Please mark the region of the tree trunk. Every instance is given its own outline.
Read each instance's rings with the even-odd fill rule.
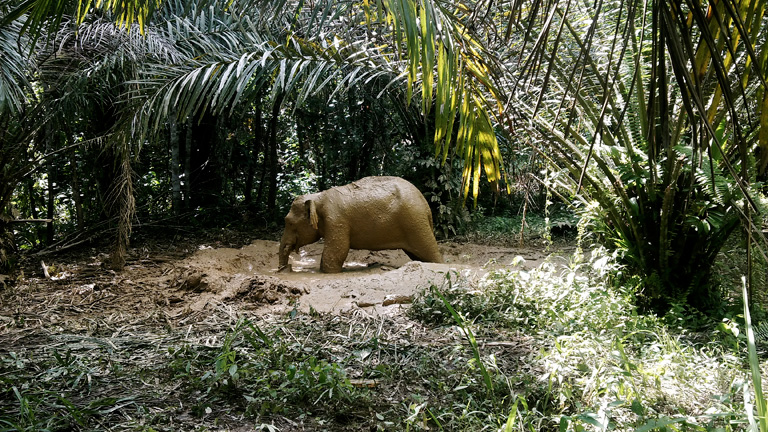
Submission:
[[[132,179],[132,170],[130,158],[130,148],[127,142],[113,144],[120,147],[116,149],[117,160],[115,162],[118,166],[118,171],[114,181],[111,195],[115,201],[113,205],[117,208],[117,235],[116,242],[111,255],[111,269],[118,271],[122,270],[125,265],[132,229],[132,223],[135,212],[135,198]]]
[[[180,146],[178,126],[175,118],[172,118],[169,125],[169,138],[171,153],[170,170],[171,174],[172,194],[172,207],[173,211],[176,216],[180,215],[182,211],[182,204],[180,164]]]
[[[192,143],[192,122],[189,118],[186,123],[185,145],[184,166],[184,198],[183,196],[185,210],[189,210],[192,208],[191,203],[191,177]]]
[[[37,203],[37,198],[34,191],[34,180],[32,176],[29,176],[26,180],[27,193],[29,198],[29,212],[35,220],[39,218],[39,216],[36,205]]]
[[[262,148],[262,115],[260,102],[256,107],[252,121],[252,131],[253,135],[251,153],[248,158],[248,165],[244,195],[245,195],[245,204],[250,207],[253,203],[252,199],[253,193],[253,185],[255,177],[255,169],[258,162],[258,158]]]
[[[265,164],[262,166],[258,190],[257,192],[256,203],[261,203],[263,198],[264,185],[266,181],[266,175],[269,170],[268,168],[267,157],[268,155],[265,148]]]
[[[361,150],[360,146],[355,145],[355,139],[353,139],[351,147],[349,149],[350,154],[347,172],[347,181],[353,181],[359,178],[359,162]],[[352,130],[354,130],[355,120],[359,118],[359,110],[357,106],[357,101],[355,95],[354,89],[350,89],[347,93],[347,108],[350,119],[353,119]],[[358,133],[356,137],[362,141],[362,136]]]
[[[376,136],[372,129],[376,123],[372,120],[372,108],[371,106],[373,102],[367,93],[363,92],[363,102],[357,111],[357,115],[358,121],[356,122],[359,128],[359,135],[362,141],[356,154],[357,163],[356,166],[356,175],[355,180],[371,174],[371,164]]]
[[[13,219],[13,215],[9,214],[8,209],[13,190],[13,183],[7,181],[0,185],[0,273],[4,273],[10,271],[14,267],[15,257],[17,250],[14,234],[10,221]]]
[[[278,187],[277,183],[278,171],[278,146],[277,133],[279,116],[283,98],[283,95],[278,95],[275,100],[272,109],[269,127],[269,172],[270,176],[268,193],[267,198],[267,208],[273,220],[277,220],[276,196]]]
[[[73,149],[70,153],[70,162],[72,173],[72,193],[75,206],[76,221],[78,230],[84,230],[84,218],[81,193],[80,188],[79,175],[77,167],[77,159],[75,150]],[[33,215],[35,219],[38,217]]]
[[[51,222],[48,222],[46,228],[46,245],[49,245],[53,243],[54,231],[54,226],[52,221],[55,213],[55,194],[54,185],[56,180],[57,168],[56,157],[54,156],[53,160],[50,160],[47,165],[47,178],[48,182],[47,199],[47,219],[51,219]],[[54,137],[50,127],[46,127],[45,133],[46,147],[46,154],[51,154],[53,150],[53,145],[52,141]]]
[[[16,248],[15,239],[10,224],[5,221],[3,215],[0,215],[0,273],[4,273],[11,270],[15,261],[14,257],[16,254]]]
[[[190,179],[192,184],[193,195],[191,201],[193,207],[211,208],[216,206],[220,203],[221,185],[220,161],[215,151],[218,139],[218,124],[217,117],[207,111],[199,122],[193,125],[194,137],[191,158],[191,163],[194,170]]]
[[[311,120],[307,111],[303,109],[295,109],[295,120],[300,156],[304,164],[304,169],[317,174],[317,156],[315,153],[315,158],[310,158],[310,152],[314,152],[313,142],[317,138],[317,134],[314,129],[315,125]]]
[[[220,140],[217,148],[221,150],[217,153],[220,155],[219,160],[223,162],[219,171],[221,194],[221,202],[228,205],[234,205],[236,202],[236,190],[235,183],[239,180],[238,176],[240,164],[240,160],[235,160],[236,146],[236,140],[231,136],[227,135]],[[219,117],[217,130],[231,130],[230,125]]]
[[[317,178],[317,190],[322,191],[327,189],[327,165],[326,156],[323,151],[320,144],[320,140],[313,140],[312,142],[314,149],[315,158],[318,162],[318,168],[319,172]]]

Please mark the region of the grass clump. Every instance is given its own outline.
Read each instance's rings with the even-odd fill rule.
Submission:
[[[215,406],[234,405],[247,415],[256,417],[272,414],[298,416],[321,409],[333,412],[342,412],[354,406],[356,394],[342,366],[321,357],[322,352],[307,350],[305,345],[297,343],[287,343],[278,330],[273,336],[269,336],[249,320],[240,319],[226,336],[222,346],[213,349],[197,348],[187,346],[168,350],[171,358],[168,370],[172,380],[184,383],[183,391],[200,396],[201,403],[194,407],[195,414],[211,413]]]
[[[86,355],[70,350],[63,352],[53,348],[42,355],[24,352],[9,352],[0,358],[0,431],[36,431],[85,430],[93,428],[106,419],[110,418],[117,409],[132,410],[136,405],[136,397],[110,386],[110,392],[102,391],[106,376],[115,375],[121,378],[126,378],[116,365],[106,361],[107,354],[92,351]]]

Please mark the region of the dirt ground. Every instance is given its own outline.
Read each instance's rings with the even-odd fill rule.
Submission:
[[[416,293],[432,284],[442,286],[448,274],[460,273],[467,278],[477,278],[495,268],[531,268],[539,265],[547,255],[541,248],[514,248],[445,242],[440,244],[445,264],[413,262],[401,251],[351,251],[341,274],[323,274],[318,271],[323,244],[310,245],[291,257],[292,271],[278,273],[278,242],[266,240],[249,241],[242,233],[219,236],[145,239],[132,247],[127,266],[122,272],[113,272],[104,264],[108,257],[97,247],[50,255],[25,257],[22,272],[12,276],[0,276],[0,357],[29,365],[23,369],[7,368],[6,373],[20,374],[32,384],[59,370],[59,350],[87,371],[89,384],[82,394],[67,380],[60,389],[81,406],[113,400],[95,421],[107,424],[129,424],[132,431],[148,422],[162,430],[260,430],[226,404],[206,404],[196,390],[204,370],[179,381],[175,362],[219,349],[243,317],[270,331],[283,332],[298,341],[302,336],[323,346],[312,351],[342,352],[353,348],[339,343],[370,340],[373,331],[385,349],[376,355],[394,355],[390,362],[406,362],[414,349],[442,353],[461,341],[460,333],[430,330],[404,314]],[[351,421],[329,428],[320,424],[329,417],[310,417],[297,423],[285,416],[268,417],[284,431],[325,430],[374,430],[378,420],[369,413],[374,407],[352,407]],[[521,361],[533,351],[523,339],[506,335],[503,344],[490,348],[500,357]],[[407,400],[411,390],[407,381],[382,382],[376,393]],[[0,410],[20,410],[13,392],[0,393]],[[354,367],[373,364],[360,361],[344,370],[352,380],[368,376]],[[31,384],[27,392],[39,391],[40,400],[50,393],[50,382],[42,390]],[[390,407],[385,410],[391,421],[399,421],[399,412]],[[40,404],[48,412],[59,403]],[[555,257],[550,259],[566,262],[567,258]],[[40,371],[32,362],[41,362]]]
[[[139,250],[123,272],[116,273],[104,268],[105,254],[82,256],[77,260],[68,255],[44,259],[50,278],[46,280],[40,265],[28,269],[23,283],[16,283],[12,297],[21,300],[14,304],[6,304],[0,321],[23,317],[30,324],[29,320],[55,321],[64,317],[87,319],[96,316],[122,316],[134,314],[144,316],[152,309],[171,322],[222,304],[256,314],[285,313],[293,310],[338,313],[360,310],[385,315],[395,313],[412,300],[414,294],[432,284],[441,285],[448,274],[458,272],[469,279],[483,276],[491,269],[509,268],[515,260],[519,268],[534,268],[548,256],[541,249],[500,247],[446,242],[439,244],[445,264],[413,262],[400,250],[379,251],[351,250],[341,274],[323,274],[319,270],[322,242],[306,246],[291,256],[291,272],[278,272],[277,241],[256,240],[240,248],[221,247],[214,242],[190,246],[198,250],[163,254],[153,250],[143,254]]]

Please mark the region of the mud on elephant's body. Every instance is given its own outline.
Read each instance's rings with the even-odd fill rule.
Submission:
[[[330,189],[323,192],[301,196],[295,199],[285,221],[285,230],[280,244],[279,259],[280,270],[287,267],[290,253],[307,244],[313,243],[324,237],[325,243],[321,263],[321,271],[328,273],[340,272],[350,249],[384,250],[389,249],[402,249],[411,259],[432,262],[443,262],[434,234],[430,208],[420,191],[410,183],[398,177],[367,177],[350,184]]]

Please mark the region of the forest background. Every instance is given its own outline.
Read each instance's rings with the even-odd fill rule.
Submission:
[[[662,314],[679,307],[710,313],[741,290],[712,277],[716,258],[728,241],[741,242],[745,254],[743,272],[747,296],[759,295],[765,257],[763,182],[768,170],[768,32],[764,1],[716,1],[705,5],[692,1],[503,2],[361,1],[102,2],[4,1],[0,5],[0,209],[0,264],[11,269],[19,249],[68,247],[109,233],[114,239],[109,266],[122,269],[133,228],[165,223],[213,225],[237,221],[275,230],[294,195],[346,183],[366,175],[399,175],[419,186],[431,204],[440,237],[459,234],[469,221],[467,213],[506,215],[548,210],[556,200],[580,217],[581,232],[615,252],[637,307]],[[46,228],[19,219],[51,219]]]
[[[648,305],[661,308],[671,300],[703,306],[711,300],[710,267],[724,242],[738,225],[753,238],[761,238],[759,186],[768,166],[765,73],[767,59],[762,2],[720,3],[717,7],[671,3],[564,4],[500,5],[465,5],[454,10],[440,3],[348,4],[201,4],[140,2],[123,5],[58,4],[32,1],[19,4],[5,2],[2,46],[3,172],[2,208],[32,218],[57,216],[59,230],[86,229],[98,221],[115,225],[114,269],[122,267],[133,223],[167,216],[237,206],[249,217],[277,221],[292,195],[345,183],[369,174],[401,174],[421,187],[434,207],[438,227],[448,232],[456,230],[470,191],[477,204],[483,176],[494,194],[505,192],[501,212],[543,200],[530,199],[543,186],[591,221],[591,229],[605,245],[622,250],[624,263],[644,280]],[[44,234],[31,229],[20,239],[28,246],[52,241],[56,230],[51,222]],[[17,246],[5,221],[3,258]]]

